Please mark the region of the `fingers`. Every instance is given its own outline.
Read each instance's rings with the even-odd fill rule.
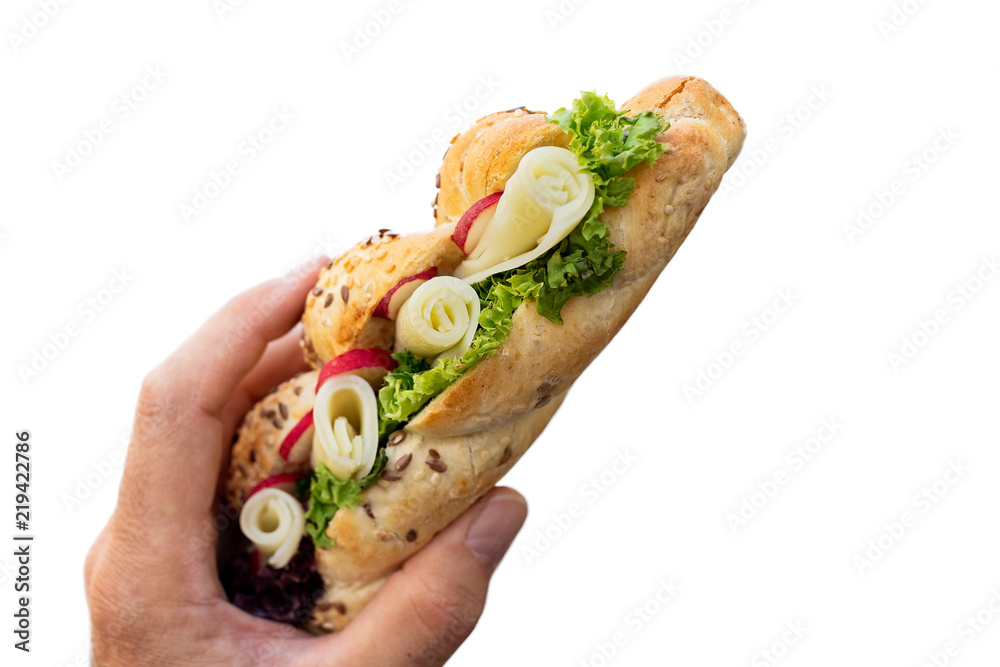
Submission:
[[[168,551],[209,562],[213,543],[210,514],[228,440],[221,414],[242,381],[250,374],[249,390],[270,378],[287,359],[285,347],[275,353],[274,364],[253,372],[269,341],[279,337],[293,327],[301,313],[309,289],[315,284],[317,268],[269,281],[238,296],[216,314],[143,382],[115,516],[121,522],[116,533]]]
[[[271,342],[260,360],[234,391],[232,397],[221,413],[221,417],[224,427],[224,438],[230,438],[236,426],[250,408],[280,384],[298,374],[311,369],[304,357],[300,343],[302,332],[302,325],[298,324],[278,340]]]
[[[110,533],[109,525],[105,525],[101,532],[89,550],[84,562],[84,579],[85,587],[89,588],[93,575],[94,570],[101,559],[107,546]]]
[[[168,375],[166,391],[175,390],[177,395],[187,397],[190,402],[210,415],[217,414],[228,402],[234,390],[257,363],[269,342],[282,336],[294,326],[301,316],[308,291],[316,284],[319,264],[307,270],[297,271],[262,284],[236,297],[217,313],[177,350],[165,364]]]
[[[522,496],[511,489],[498,488],[486,495],[406,563],[401,570],[392,575],[372,602],[342,633],[314,643],[313,650],[320,656],[336,642],[344,664],[375,664],[387,667],[431,666],[442,665],[472,632],[483,610],[491,575],[523,524],[527,513],[527,506]]]

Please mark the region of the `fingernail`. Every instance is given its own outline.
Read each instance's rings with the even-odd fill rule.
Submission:
[[[494,568],[501,560],[525,521],[527,513],[527,504],[519,494],[510,492],[496,495],[487,500],[486,505],[472,523],[466,535],[466,544],[471,551],[487,561]]]

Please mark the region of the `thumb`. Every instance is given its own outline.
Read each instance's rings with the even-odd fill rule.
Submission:
[[[523,524],[527,514],[527,504],[520,494],[510,488],[497,488],[488,493],[404,564],[402,569],[393,574],[370,604],[339,636],[339,649],[352,656],[342,664],[369,664],[390,667],[442,665],[469,636],[483,611],[490,577]]]

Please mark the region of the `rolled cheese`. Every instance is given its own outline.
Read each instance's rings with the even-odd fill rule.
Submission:
[[[311,457],[313,469],[321,462],[327,466],[334,476],[344,480],[355,477],[360,479],[370,472],[376,456],[378,443],[378,424],[376,396],[370,384],[354,374],[344,374],[326,380],[317,393],[313,410],[315,432]]]
[[[419,287],[401,308],[396,320],[395,347],[399,351],[405,349],[421,357],[435,357],[435,361],[448,357],[459,357],[469,348],[477,327],[480,313],[480,300],[474,289],[466,282],[451,276],[439,276],[428,281]]]
[[[493,217],[472,253],[455,271],[454,275],[472,285],[493,274],[519,267],[536,258],[563,240],[584,217],[594,202],[595,188],[591,175],[580,171],[577,155],[567,149],[551,146],[532,149],[523,156],[515,172],[506,185]]]
[[[275,488],[267,488],[253,494],[242,508],[239,521],[241,530],[267,560],[268,564],[276,568],[284,568],[298,550],[299,543],[305,531],[305,520],[302,505],[297,499],[285,491]]]

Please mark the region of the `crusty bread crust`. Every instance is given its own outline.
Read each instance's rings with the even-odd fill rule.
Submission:
[[[358,613],[393,571],[497,482],[541,433],[575,379],[621,328],[686,237],[741,150],[746,125],[728,102],[702,79],[666,78],[649,86],[622,106],[632,111],[657,110],[672,123],[661,138],[670,148],[652,165],[633,169],[636,187],[625,206],[602,213],[616,247],[627,251],[627,260],[612,287],[593,297],[571,299],[562,310],[564,325],[558,326],[539,316],[530,302],[515,311],[513,330],[498,353],[475,367],[421,410],[409,424],[389,440],[387,474],[364,494],[361,507],[337,512],[327,532],[337,546],[317,551],[317,564],[327,588],[307,628],[314,632],[340,630]],[[353,347],[392,347],[392,323],[371,318],[377,302],[400,279],[436,265],[449,272],[461,259],[449,238],[455,221],[475,200],[503,188],[527,150],[544,145],[566,145],[569,137],[538,114],[517,110],[487,116],[454,141],[441,168],[435,230],[423,236],[396,239],[374,237],[340,257],[324,272],[304,314],[306,356],[317,365]],[[248,419],[234,444],[229,499],[241,503],[248,485],[275,465],[262,455],[282,433],[272,433],[256,419]],[[254,409],[253,414],[287,396],[285,385]],[[244,473],[249,450],[256,449],[260,467]],[[339,298],[344,286],[350,298]]]
[[[463,133],[455,137],[445,156],[438,180],[440,190],[435,201],[435,217],[437,226],[457,221],[473,203],[490,194],[501,191],[518,166],[522,157],[529,151],[542,146],[567,146],[571,138],[556,126],[547,122],[543,113],[520,108],[486,115]]]
[[[393,322],[373,316],[376,308],[387,292],[401,280],[436,266],[442,274],[449,274],[463,258],[462,253],[451,239],[452,226],[445,226],[423,234],[400,236],[385,229],[359,243],[335,260],[321,272],[317,284],[308,297],[302,319],[304,326],[302,345],[307,361],[317,369],[331,359],[351,349],[380,347],[390,349],[395,339]]]
[[[562,310],[564,325],[556,325],[538,314],[533,303],[524,303],[515,314],[513,329],[499,352],[462,377],[425,407],[410,423],[409,429],[429,436],[471,433],[516,419],[568,388],[622,327],[686,237],[721,182],[722,176],[739,154],[745,135],[745,125],[730,104],[706,82],[693,78],[669,78],[655,83],[622,105],[635,113],[652,109],[664,115],[672,124],[660,139],[671,146],[652,166],[641,165],[630,172],[637,184],[625,207],[608,209],[600,218],[608,225],[614,246],[627,252],[626,262],[611,288],[592,297],[571,299]],[[484,169],[468,163],[451,167],[462,172],[442,172],[442,184]],[[479,134],[479,141],[492,141],[496,125]],[[467,161],[491,151],[469,149]],[[506,132],[501,146],[511,145]]]
[[[561,396],[547,406],[496,429],[463,436],[427,437],[403,429],[396,437],[406,436],[397,444],[387,448],[389,455],[386,470],[397,474],[384,477],[363,494],[363,505],[352,510],[339,510],[335,515],[327,534],[337,542],[337,547],[316,550],[317,565],[326,585],[325,595],[317,606],[308,630],[339,630],[358,614],[387,577],[498,482],[519,459],[544,429],[563,400]]]
[[[240,509],[244,503],[247,492],[260,482],[272,476],[286,472],[304,471],[309,469],[308,463],[296,466],[287,464],[279,455],[280,445],[299,420],[313,409],[316,383],[319,373],[313,371],[300,374],[282,384],[254,406],[245,416],[232,447],[228,474],[225,489],[226,500],[236,509]]]

